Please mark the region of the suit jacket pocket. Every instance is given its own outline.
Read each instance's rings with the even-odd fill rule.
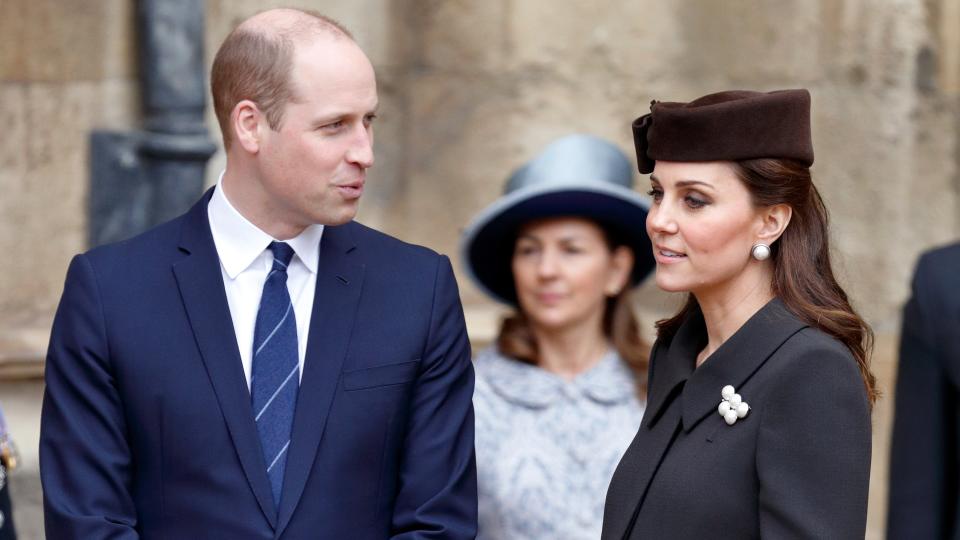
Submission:
[[[351,391],[405,383],[414,380],[418,372],[419,359],[411,361],[343,372],[342,380],[344,390]]]

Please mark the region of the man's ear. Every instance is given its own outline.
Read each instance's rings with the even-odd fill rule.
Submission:
[[[761,226],[757,236],[757,241],[770,246],[781,236],[788,226],[792,216],[792,207],[786,204],[777,204],[766,208],[761,211]]]
[[[230,120],[230,126],[233,132],[235,142],[249,153],[254,154],[259,153],[262,131],[266,127],[266,118],[255,102],[248,100],[242,100],[236,104],[231,113]]]

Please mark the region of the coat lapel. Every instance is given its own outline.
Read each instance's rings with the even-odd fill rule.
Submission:
[[[364,266],[358,259],[349,224],[325,228],[321,242],[315,295],[304,368],[295,414],[290,451],[287,461],[276,534],[279,538],[297,506],[315,459],[328,415],[339,382],[341,370],[347,350],[363,284]]]
[[[704,346],[700,337],[690,334],[697,325],[687,321],[678,331],[671,341],[655,343],[651,356],[650,393],[643,421],[635,438],[619,463],[608,490],[603,523],[602,540],[614,540],[628,537],[638,510],[663,457],[681,428],[679,407],[670,405],[679,398],[694,367],[695,351]],[[698,322],[702,326],[702,317],[695,313]]]
[[[608,490],[602,529],[601,540],[616,540],[627,538],[636,518],[636,514],[663,457],[680,430],[680,417],[677,407],[668,407],[655,423],[657,427],[651,428],[645,421],[619,463]],[[676,392],[668,397],[668,402],[675,398]],[[682,383],[676,388],[683,388]]]
[[[188,255],[173,265],[173,270],[192,330],[246,477],[264,514],[273,527],[276,523],[276,514],[252,410],[250,395],[247,389],[217,255],[207,217],[207,206],[212,189],[186,215],[181,236],[180,249]]]
[[[681,401],[683,430],[687,432],[710,413],[715,414],[721,399],[721,390],[726,385],[732,385],[739,393],[742,386],[786,340],[807,326],[788,310],[779,299],[773,299],[754,315],[698,368],[689,379],[683,391]],[[746,393],[742,398],[749,403],[751,397]]]
[[[628,536],[640,507],[664,455],[680,431],[688,432],[702,419],[715,411],[721,399],[720,392],[724,385],[731,384],[738,388],[791,336],[807,326],[787,310],[780,300],[774,299],[751,318],[699,368],[693,369],[697,354],[706,344],[707,338],[702,315],[697,309],[691,313],[670,341],[656,344],[652,355],[649,399],[642,426],[620,463],[609,488],[604,518],[602,540],[622,539]]]
[[[682,324],[673,338],[666,342],[657,341],[654,345],[651,355],[650,377],[648,386],[650,392],[643,421],[644,426],[652,427],[667,406],[673,399],[677,385],[685,382],[694,370],[694,364],[697,353],[706,345],[706,336],[699,333],[697,329],[703,326],[703,317],[697,310]]]

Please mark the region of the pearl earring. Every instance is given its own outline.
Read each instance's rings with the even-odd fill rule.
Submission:
[[[758,243],[752,246],[751,253],[754,259],[761,261],[768,259],[770,255],[770,250],[769,246],[763,243]]]

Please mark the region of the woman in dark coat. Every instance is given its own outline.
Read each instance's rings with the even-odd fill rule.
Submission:
[[[764,93],[736,91],[709,95],[689,103],[657,103],[633,125],[641,173],[650,173],[652,205],[646,223],[656,259],[656,283],[665,290],[690,293],[679,314],[658,323],[658,338],[651,357],[648,406],[639,431],[618,466],[607,493],[602,540],[651,538],[730,539],[771,538],[863,539],[865,530],[871,449],[870,409],[876,393],[867,358],[872,334],[834,278],[830,263],[826,209],[809,175],[813,159],[807,90]]]

